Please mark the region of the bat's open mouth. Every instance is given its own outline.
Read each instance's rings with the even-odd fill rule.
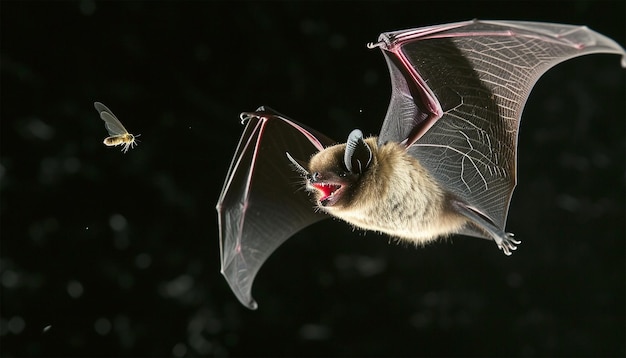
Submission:
[[[334,204],[337,198],[334,198],[334,194],[342,187],[338,184],[324,183],[312,183],[311,185],[315,188],[320,192],[319,202],[325,206]]]

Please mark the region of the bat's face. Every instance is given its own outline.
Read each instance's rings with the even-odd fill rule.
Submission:
[[[308,164],[307,189],[314,194],[316,204],[326,210],[341,209],[350,206],[358,195],[359,185],[367,175],[372,162],[372,147],[376,148],[376,139],[364,140],[360,131],[355,131],[348,139],[347,143],[329,147],[313,156]]]
[[[312,157],[308,165],[309,173],[307,184],[307,189],[314,194],[316,204],[322,207],[330,207],[334,206],[341,207],[347,204],[348,194],[352,186],[358,179],[358,175],[349,172],[343,162],[346,144],[339,144],[325,149]]]

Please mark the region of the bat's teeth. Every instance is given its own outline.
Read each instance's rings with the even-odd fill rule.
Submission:
[[[316,183],[312,185],[323,194],[320,200],[323,200],[330,197],[334,195],[334,194],[341,186],[341,185],[325,183]]]

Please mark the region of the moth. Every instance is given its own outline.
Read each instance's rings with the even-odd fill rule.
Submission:
[[[134,148],[139,142],[135,139],[140,136],[140,134],[136,135],[130,134],[115,115],[114,115],[112,111],[103,104],[99,102],[94,102],[94,106],[100,115],[101,119],[105,122],[105,127],[109,133],[109,137],[106,137],[103,142],[107,146],[115,146],[122,145],[122,152],[126,153],[130,149]]]
[[[221,256],[221,271],[240,302],[251,310],[258,307],[251,295],[252,282],[265,260],[287,239],[307,226],[329,217],[339,218],[359,229],[370,230],[419,245],[429,243],[441,237],[458,234],[491,240],[508,256],[521,244],[505,228],[509,205],[516,182],[517,135],[523,108],[533,86],[544,72],[565,60],[586,54],[603,53],[622,55],[622,66],[626,67],[626,52],[616,42],[584,26],[534,22],[474,20],[380,34],[378,42],[368,44],[368,48],[380,48],[387,62],[392,84],[391,100],[379,136],[365,138],[360,130],[355,130],[340,144],[320,133],[266,107],[240,114],[245,127],[232,161],[217,205]],[[294,173],[303,179],[294,185]]]

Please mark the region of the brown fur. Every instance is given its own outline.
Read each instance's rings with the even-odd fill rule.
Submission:
[[[323,178],[328,178],[330,182],[342,184],[341,197],[333,205],[323,206],[319,201],[320,197],[316,190],[310,187],[317,195],[316,202],[320,209],[359,228],[381,232],[419,244],[425,243],[438,237],[458,232],[466,222],[465,218],[448,209],[449,196],[444,190],[419,163],[416,159],[409,155],[403,146],[397,143],[388,143],[378,148],[376,137],[365,139],[373,154],[372,161],[368,169],[362,174],[353,178],[341,178],[337,173],[342,167],[345,144],[336,145],[325,149],[311,158],[309,166],[310,173],[319,172]]]

